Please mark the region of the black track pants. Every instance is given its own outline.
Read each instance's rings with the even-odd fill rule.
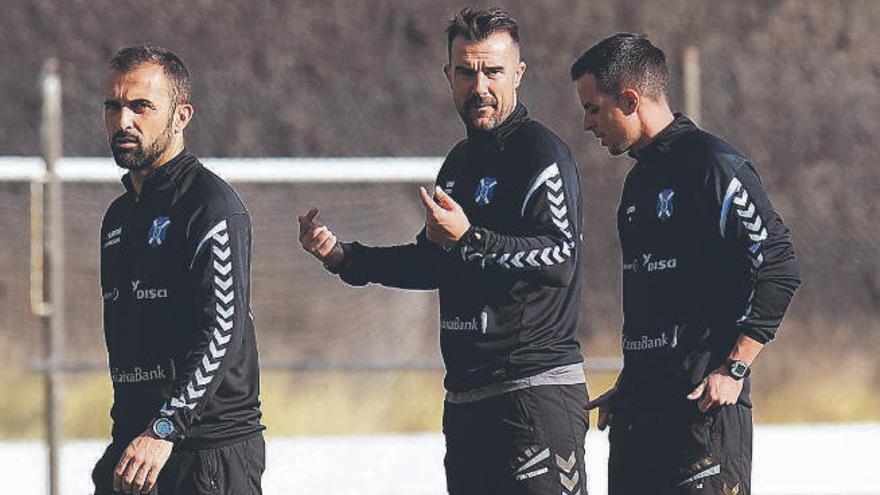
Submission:
[[[447,450],[445,460],[448,493],[453,495],[586,495],[586,475],[584,465],[584,442],[588,427],[588,417],[584,407],[588,400],[585,384],[573,385],[543,385],[523,389],[475,402],[462,404],[445,403],[443,424]]]
[[[261,495],[261,479],[265,464],[265,445],[262,435],[256,435],[245,440],[218,448],[199,450],[174,450],[162,470],[155,486],[150,495]],[[110,444],[91,475],[95,485],[95,495],[114,495],[118,493],[112,490],[112,482],[115,467],[127,445]]]
[[[609,468],[609,495],[651,494],[672,495],[749,495],[751,491],[752,421],[751,408],[740,404],[715,408],[701,414],[694,401],[671,409],[633,415],[615,413],[611,422]]]

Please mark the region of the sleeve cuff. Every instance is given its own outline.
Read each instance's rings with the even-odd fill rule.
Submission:
[[[347,271],[352,266],[353,248],[352,243],[340,243],[340,246],[343,252],[343,259],[341,264],[337,267],[333,267],[325,263],[323,265],[328,272],[338,275]]]
[[[775,336],[775,332],[767,331],[765,330],[763,331],[752,328],[741,328],[740,333],[758,342],[763,345],[765,345],[774,340]]]

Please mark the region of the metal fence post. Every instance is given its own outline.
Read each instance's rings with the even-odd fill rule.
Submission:
[[[685,114],[692,119],[695,123],[699,124],[701,120],[701,97],[699,49],[694,46],[689,46],[684,49],[683,56],[683,77],[684,99],[684,106]]]
[[[46,188],[46,204],[47,222],[43,222],[43,237],[45,241],[43,251],[44,261],[43,266],[48,270],[49,306],[39,305],[44,332],[45,356],[47,367],[45,376],[47,441],[48,445],[49,495],[60,495],[60,483],[59,460],[62,435],[61,421],[62,417],[60,355],[63,348],[64,312],[64,253],[62,189],[55,165],[62,153],[62,95],[58,60],[53,58],[46,61],[41,72],[40,81],[42,96],[42,117],[40,129],[41,153],[46,165],[43,183]]]

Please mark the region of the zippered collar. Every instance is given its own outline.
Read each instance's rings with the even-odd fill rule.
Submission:
[[[628,155],[637,160],[639,164],[651,161],[670,151],[672,144],[685,135],[693,131],[698,129],[695,123],[683,114],[676,112],[673,121],[656,135],[650,143],[639,151],[630,151]]]
[[[140,194],[138,194],[134,187],[129,173],[124,174],[121,180],[127,191],[131,195],[135,198],[139,198],[165,190],[172,188],[179,177],[197,163],[197,158],[185,149],[166,163],[150,172],[144,180]]]

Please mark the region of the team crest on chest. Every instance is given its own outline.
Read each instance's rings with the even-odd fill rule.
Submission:
[[[494,189],[498,182],[496,178],[490,177],[485,177],[480,180],[475,193],[475,202],[479,205],[487,205],[493,200]]]
[[[666,220],[670,218],[674,212],[673,201],[674,191],[671,189],[664,189],[659,194],[657,205],[657,215],[660,220]]]
[[[169,217],[165,216],[162,216],[155,218],[147,236],[147,242],[150,247],[157,248],[163,243],[171,223]]]

